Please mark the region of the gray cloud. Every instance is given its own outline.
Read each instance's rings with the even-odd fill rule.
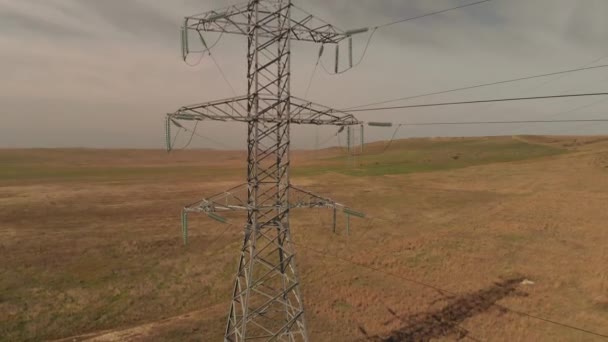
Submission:
[[[48,146],[159,147],[162,143],[162,115],[182,105],[233,96],[208,56],[192,69],[180,61],[178,31],[183,16],[227,5],[225,1],[181,0],[177,1],[145,0],[0,0],[0,98],[3,123],[0,127],[0,146]],[[608,28],[608,2],[601,0],[496,0],[485,4],[392,26],[377,32],[363,63],[357,68],[340,76],[330,76],[318,69],[309,98],[317,102],[340,108],[377,100],[579,66],[608,53],[604,43]],[[308,0],[299,6],[345,29],[379,24],[468,3],[463,0],[412,1],[392,0]],[[361,114],[362,119],[416,121],[473,119],[538,118],[579,106],[590,99],[537,103],[442,108],[405,112]],[[608,72],[599,70],[555,80],[538,88],[542,80],[449,95],[420,101],[470,98],[605,89]],[[238,93],[245,91],[245,39],[226,35],[213,53]],[[318,47],[294,42],[293,67],[293,92],[302,95],[312,71]],[[492,134],[512,134],[512,127],[425,127],[404,131],[402,136]],[[207,124],[201,131],[213,138],[225,140],[232,147],[241,147],[245,129],[239,125]],[[597,125],[581,127],[551,126],[519,128],[525,132],[554,133],[561,129],[571,133],[591,133],[603,128]],[[296,128],[296,147],[311,146],[316,129]],[[607,104],[599,104],[569,116],[590,116],[608,108]],[[355,56],[361,54],[367,35],[355,38]],[[370,131],[369,138],[386,138],[386,132]],[[329,51],[323,61],[331,68],[332,57]],[[333,135],[333,129],[322,128],[320,135]],[[212,146],[201,140],[196,146]],[[197,62],[193,55],[189,63]]]
[[[135,0],[131,1],[111,0],[102,1],[92,0],[81,0],[84,12],[99,17],[118,32],[129,34],[136,38],[143,38],[156,39],[165,41],[175,38],[175,33],[179,27],[179,17],[174,17],[163,12],[161,8],[150,6],[148,2]],[[86,22],[86,15],[83,22]]]
[[[0,30],[5,34],[21,34],[25,33],[34,34],[42,34],[49,35],[53,37],[75,37],[82,38],[83,36],[87,36],[84,31],[72,29],[55,22],[50,21],[46,18],[42,17],[37,17],[33,15],[16,11],[13,9],[6,9],[0,13]]]

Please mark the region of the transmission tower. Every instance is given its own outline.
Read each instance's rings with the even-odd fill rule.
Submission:
[[[185,18],[182,35],[184,57],[188,50],[188,32],[196,32],[205,46],[202,32],[213,32],[239,34],[247,37],[247,95],[185,107],[167,116],[168,126],[172,122],[179,126],[178,120],[214,120],[247,123],[247,183],[200,201],[184,208],[184,213],[202,212],[219,221],[225,220],[216,212],[241,210],[247,213],[244,235],[223,341],[267,340],[280,341],[308,341],[304,310],[290,229],[290,209],[300,207],[325,207],[334,209],[334,228],[336,210],[341,209],[348,215],[363,215],[331,200],[290,185],[290,124],[305,124],[348,126],[362,124],[353,115],[326,107],[292,96],[290,92],[290,42],[294,40],[325,44],[336,44],[363,30],[345,32],[293,6],[290,0],[252,0],[248,3]]]
[[[346,150],[349,167],[359,167],[359,158],[363,155],[364,147],[364,125],[362,124],[358,128],[358,131],[356,126],[348,126],[346,129]]]

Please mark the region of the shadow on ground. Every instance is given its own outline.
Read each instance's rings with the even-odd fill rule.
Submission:
[[[468,337],[468,331],[460,326],[463,321],[488,310],[495,306],[496,302],[512,294],[526,295],[517,291],[517,287],[524,278],[519,277],[498,282],[487,288],[474,292],[455,297],[448,298],[448,305],[439,310],[406,316],[401,316],[391,309],[387,308],[394,317],[385,324],[398,320],[405,325],[386,334],[370,336],[363,327],[359,328],[366,337],[362,341],[384,342],[429,341],[434,338],[454,336],[458,339],[466,337],[474,339],[473,335]]]

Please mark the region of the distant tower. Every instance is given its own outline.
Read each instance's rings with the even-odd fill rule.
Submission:
[[[200,36],[205,31],[247,35],[248,48],[247,57],[247,95],[182,108],[168,115],[168,123],[178,120],[213,120],[242,122],[247,124],[247,183],[184,208],[184,212],[203,212],[216,219],[223,220],[216,212],[242,210],[247,213],[244,235],[225,333],[224,341],[272,340],[277,341],[308,341],[304,311],[293,245],[291,241],[289,213],[294,207],[320,207],[341,208],[349,215],[357,213],[333,201],[292,186],[290,182],[290,124],[305,124],[348,126],[362,124],[353,115],[325,107],[291,96],[290,89],[290,41],[295,40],[334,45],[362,30],[343,32],[292,5],[290,0],[251,0],[245,5],[232,6],[225,9],[185,18],[182,36],[184,54],[188,49],[188,31],[196,31]]]
[[[363,154],[364,150],[364,125],[362,124],[357,127],[353,125],[346,127],[346,135],[347,154],[349,163],[351,167],[359,166],[359,157]]]

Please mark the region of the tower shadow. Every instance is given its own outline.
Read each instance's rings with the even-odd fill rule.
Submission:
[[[496,302],[510,295],[527,295],[517,291],[517,287],[522,281],[524,277],[517,277],[498,282],[487,288],[475,292],[448,298],[448,305],[440,309],[402,317],[388,307],[387,309],[394,317],[385,324],[398,320],[405,325],[386,334],[369,336],[363,327],[358,328],[366,337],[361,341],[382,342],[401,342],[418,341],[425,342],[435,338],[451,336],[455,336],[458,340],[468,336],[468,331],[460,326],[463,321],[491,309]]]

